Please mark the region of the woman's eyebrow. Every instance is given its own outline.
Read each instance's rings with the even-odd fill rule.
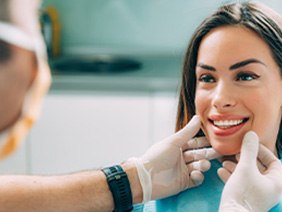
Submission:
[[[248,60],[241,61],[230,66],[229,69],[230,70],[234,70],[244,66],[248,65],[252,63],[258,63],[263,65],[265,66],[267,65],[263,62],[257,59],[252,58],[250,59],[246,59]],[[216,68],[214,67],[200,62],[200,63],[197,64],[197,67],[211,71],[216,71]]]
[[[199,63],[198,62],[197,67],[203,68],[201,69],[205,69],[211,71],[215,71],[217,70],[213,67],[209,65],[207,65],[203,63]]]
[[[263,65],[266,66],[266,64],[259,60],[252,58],[250,59],[248,59],[234,64],[229,67],[229,70],[232,70],[237,69],[244,66],[248,65],[252,63],[258,63]]]

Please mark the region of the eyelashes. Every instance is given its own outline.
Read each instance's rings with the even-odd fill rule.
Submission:
[[[256,74],[247,72],[241,72],[239,73],[238,73],[236,77],[237,81],[249,81],[258,79],[260,76]]]
[[[255,80],[260,78],[260,76],[256,74],[248,72],[240,72],[235,75],[235,79],[233,80],[238,81],[250,81]],[[216,77],[211,74],[204,73],[206,74],[202,74],[198,77],[198,81],[200,82],[207,83],[213,83],[217,81]]]
[[[210,74],[202,74],[198,79],[198,81],[206,83],[211,83],[216,82],[215,78]]]

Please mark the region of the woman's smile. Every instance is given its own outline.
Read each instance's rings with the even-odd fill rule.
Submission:
[[[249,119],[250,118],[238,115],[228,114],[226,115],[220,114],[216,115],[213,115],[209,116],[208,121],[209,124],[211,125],[212,131],[216,136],[228,136],[232,135],[236,133],[246,124]]]

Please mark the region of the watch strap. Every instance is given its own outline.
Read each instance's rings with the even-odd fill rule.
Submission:
[[[120,165],[114,165],[114,166],[103,168],[102,170],[106,176],[108,184],[113,196],[115,207],[114,211],[117,212],[121,212],[130,211],[133,209],[133,205],[132,194],[129,181],[127,175],[124,171]]]

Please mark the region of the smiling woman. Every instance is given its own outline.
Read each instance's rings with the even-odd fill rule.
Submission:
[[[202,129],[204,133],[209,139],[213,147],[219,152],[225,155],[231,155],[239,152],[243,136],[247,131],[252,130],[258,134],[261,142],[277,155],[282,154],[281,141],[282,73],[282,34],[281,30],[282,18],[278,13],[261,4],[245,3],[225,5],[209,17],[199,26],[192,39],[186,55],[180,96],[176,129],[181,129],[190,119],[196,113],[200,115],[203,124]]]
[[[273,153],[273,157],[281,157],[282,150],[281,146],[282,140],[281,120],[282,112],[282,17],[276,12],[262,4],[248,2],[222,5],[215,13],[205,19],[193,35],[187,50],[182,75],[182,83],[180,92],[176,127],[176,131],[182,129],[195,114],[199,114],[202,124],[200,135],[206,136],[215,150],[230,159],[236,162],[235,154],[239,153],[244,135],[249,131],[255,131],[259,137],[259,141]],[[228,162],[222,163],[214,159],[211,169],[205,176],[204,184],[192,190],[186,191],[178,195],[158,202],[158,209],[166,211],[194,211],[196,207],[198,211],[219,211],[218,205],[220,201],[223,185],[218,176],[225,181],[221,171],[217,171],[222,165],[229,175],[234,171],[236,164],[228,161],[232,168],[225,166]],[[269,199],[274,203],[267,210],[277,204],[271,211],[282,211],[282,201],[279,205],[277,199]],[[249,177],[258,174],[256,169],[249,171]],[[266,174],[264,165],[260,164],[262,177]],[[280,174],[282,165],[278,163],[276,168]],[[257,187],[251,184],[253,197]],[[256,182],[263,183],[262,178]],[[277,181],[274,187],[279,188]],[[254,206],[248,204],[247,209]],[[253,209],[249,211],[258,211]]]

